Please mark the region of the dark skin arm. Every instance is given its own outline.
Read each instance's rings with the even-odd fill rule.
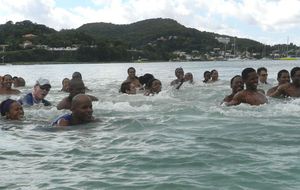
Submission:
[[[238,105],[242,103],[242,99],[243,97],[241,92],[240,92],[236,94],[230,102],[225,103],[226,106],[231,106]]]

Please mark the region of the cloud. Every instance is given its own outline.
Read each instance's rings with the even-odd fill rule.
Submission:
[[[296,0],[198,0],[104,0],[89,0],[90,4],[85,2],[85,7],[78,2],[77,7],[61,8],[58,1],[50,0],[0,0],[0,23],[4,23],[10,20],[14,21],[29,20],[49,26],[58,30],[70,28],[76,28],[86,23],[95,22],[109,22],[117,24],[127,24],[145,19],[162,17],[163,18],[171,18],[188,27],[196,28],[200,30],[206,30],[212,32],[243,37],[252,36],[256,36],[249,31],[243,31],[243,28],[254,28],[258,31],[280,33],[287,32],[292,29],[299,29],[300,19],[300,1]],[[238,21],[239,25],[233,23]]]

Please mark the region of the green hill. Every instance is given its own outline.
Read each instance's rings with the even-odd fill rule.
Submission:
[[[7,60],[14,61],[23,61],[22,54],[20,51],[24,51],[20,45],[25,40],[23,35],[28,34],[33,34],[37,36],[31,39],[33,45],[45,45],[49,47],[67,47],[74,46],[79,47],[78,51],[69,54],[63,53],[57,53],[51,58],[51,54],[44,51],[35,51],[35,46],[32,46],[33,50],[26,53],[27,58],[24,60],[28,61],[28,57],[34,57],[33,61],[54,61],[56,60],[63,61],[132,61],[140,57],[155,61],[156,60],[169,60],[173,55],[173,51],[184,51],[188,53],[197,52],[202,55],[211,52],[215,48],[224,49],[224,45],[216,40],[216,37],[227,37],[231,39],[227,47],[229,49],[233,47],[234,38],[236,42],[236,47],[239,51],[262,52],[263,45],[257,41],[227,36],[214,33],[199,31],[195,29],[186,27],[174,20],[170,19],[157,18],[145,20],[130,24],[126,24],[120,25],[108,23],[91,23],[85,24],[76,29],[56,31],[44,25],[36,24],[29,21],[18,22],[14,24],[10,22],[0,25],[0,44],[9,44],[7,50],[11,51]],[[31,52],[37,54],[33,56],[27,56]],[[15,52],[19,56],[14,56]],[[65,55],[69,55],[66,59]]]

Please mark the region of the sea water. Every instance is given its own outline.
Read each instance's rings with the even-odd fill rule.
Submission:
[[[220,105],[223,98],[231,92],[229,81],[234,75],[241,74],[242,69],[246,67],[257,68],[263,66],[268,68],[268,81],[276,86],[277,72],[282,69],[290,70],[295,66],[300,66],[300,61],[230,61],[226,62],[177,62],[155,63],[73,64],[49,65],[10,65],[0,66],[1,76],[7,73],[25,78],[27,87],[20,88],[23,95],[31,91],[36,80],[40,77],[50,79],[52,87],[46,99],[53,103],[52,107],[35,106],[25,109],[25,120],[14,122],[1,119],[0,142],[0,189],[145,189],[248,189],[300,189],[300,99],[289,99],[281,100],[269,98],[269,104],[258,106],[241,105],[230,107]],[[90,89],[87,93],[98,97],[99,101],[93,103],[94,117],[101,119],[101,122],[72,127],[62,130],[54,130],[49,123],[58,116],[68,112],[56,110],[55,106],[60,100],[68,95],[60,91],[62,78],[70,77],[75,70],[81,72],[86,86]],[[156,96],[128,95],[118,93],[121,83],[127,78],[127,68],[135,66],[137,75],[151,73],[162,82],[162,91]],[[178,91],[168,85],[175,78],[174,69],[181,66],[185,72],[193,72],[195,85],[185,84]],[[203,84],[203,71],[218,69],[220,81],[213,84]],[[4,100],[7,96],[2,95],[0,99]]]

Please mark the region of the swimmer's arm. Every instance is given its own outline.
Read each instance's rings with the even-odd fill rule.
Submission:
[[[58,121],[56,126],[58,127],[65,126],[69,126],[69,121],[66,120],[62,118],[63,119],[61,119]]]
[[[230,102],[225,103],[226,106],[230,106],[239,105],[241,102],[242,104],[242,94],[241,93],[237,93]]]
[[[266,95],[272,97],[272,96],[276,90],[278,88],[276,87],[272,87],[272,88],[268,90]]]
[[[61,101],[60,101],[56,107],[57,107],[57,110],[61,110],[66,108],[66,102],[65,98]]]
[[[283,84],[279,86],[278,86],[276,90],[268,96],[272,97],[280,97],[280,96],[285,94],[285,90],[286,90],[289,84]]]

